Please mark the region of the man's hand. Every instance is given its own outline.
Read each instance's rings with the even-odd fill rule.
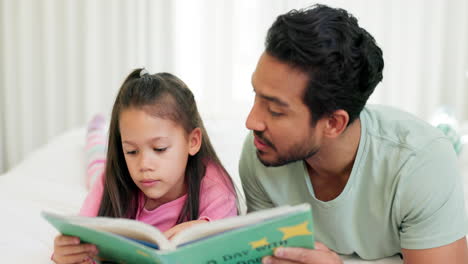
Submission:
[[[164,234],[169,240],[171,239],[178,233],[184,229],[197,224],[205,223],[209,222],[206,220],[192,220],[194,221],[190,221],[179,224],[175,226],[164,232]]]
[[[268,256],[263,258],[262,261],[263,264],[341,264],[343,263],[338,255],[334,252],[329,249],[322,243],[316,242],[315,245],[315,249],[295,248],[277,248],[274,252],[274,256]]]

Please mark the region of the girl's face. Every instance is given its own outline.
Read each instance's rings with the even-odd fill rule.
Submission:
[[[169,202],[183,196],[186,192],[186,187],[184,183],[184,177],[189,155],[194,155],[199,151],[201,140],[201,132],[199,128],[194,129],[188,136],[182,126],[169,119],[164,119],[153,116],[141,109],[131,108],[121,112],[119,121],[123,152],[129,172],[133,181],[145,195],[147,199],[145,204],[145,208],[150,210],[155,208],[164,203]]]

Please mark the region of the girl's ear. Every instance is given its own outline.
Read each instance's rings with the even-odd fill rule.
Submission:
[[[189,153],[192,157],[193,156],[196,154],[197,154],[201,147],[202,139],[202,133],[201,129],[197,127],[198,128],[193,129],[191,133],[189,135],[189,142],[188,140],[189,148]]]

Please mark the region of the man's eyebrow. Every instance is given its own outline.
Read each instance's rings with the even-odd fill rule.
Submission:
[[[263,94],[259,94],[256,90],[252,80],[252,84],[253,90],[256,94],[262,98],[274,103],[275,103],[283,107],[289,107],[289,104],[287,102],[283,101],[277,97],[273,96],[268,96]]]
[[[260,97],[265,99],[269,101],[277,104],[283,107],[289,107],[289,104],[276,97],[272,96],[270,96],[259,94]]]

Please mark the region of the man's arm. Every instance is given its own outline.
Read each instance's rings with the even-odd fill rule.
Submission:
[[[436,248],[416,250],[408,249],[402,249],[405,264],[443,264],[447,263],[454,264],[464,264],[468,263],[468,248],[466,238],[462,238],[450,244]],[[314,250],[301,248],[279,248],[274,251],[274,256],[270,257],[265,257],[262,262],[266,264],[309,264],[332,263],[341,264],[342,262],[338,255],[330,250],[324,245],[320,243],[316,243]]]
[[[441,138],[432,142],[423,148],[419,149],[400,171],[401,177],[395,197],[396,218],[400,234],[400,243],[405,263],[467,263],[466,224],[466,212],[463,191],[463,181],[458,168],[457,158],[449,141],[444,138]]]
[[[428,249],[402,249],[405,264],[440,264],[444,263],[459,264],[464,264],[468,263],[468,248],[466,239],[465,237],[450,244],[444,246]]]

